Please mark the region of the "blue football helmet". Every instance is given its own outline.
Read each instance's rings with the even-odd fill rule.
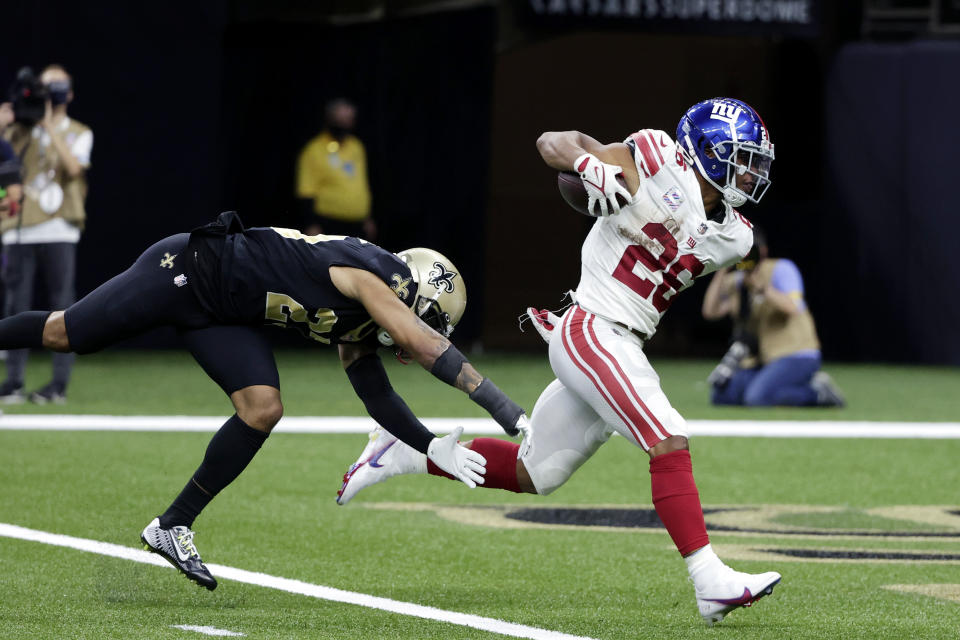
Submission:
[[[748,200],[755,203],[761,199],[770,185],[769,172],[774,156],[774,147],[763,121],[754,109],[742,101],[728,98],[713,98],[696,104],[687,110],[677,126],[677,141],[681,148],[706,180],[721,192],[725,201],[733,206],[740,206]],[[736,177],[746,175],[751,176],[738,186]]]

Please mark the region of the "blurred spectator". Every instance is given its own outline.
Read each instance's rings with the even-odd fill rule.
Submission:
[[[4,315],[9,316],[32,308],[35,279],[41,273],[51,308],[65,308],[75,301],[75,266],[76,248],[85,220],[84,202],[87,189],[85,174],[90,164],[93,136],[91,128],[67,116],[67,109],[74,96],[72,78],[61,65],[50,65],[43,70],[39,82],[45,90],[46,98],[43,114],[34,121],[17,112],[18,102],[14,102],[15,119],[11,124],[7,114],[3,134],[22,162],[24,202],[15,215],[4,217],[0,223],[3,246],[2,280],[5,286]],[[65,402],[74,355],[56,353],[53,357],[53,374],[50,382],[29,395],[30,400],[38,403]],[[23,389],[28,349],[10,351],[7,360],[7,377],[0,387],[0,402],[17,403],[25,400]]]
[[[327,104],[325,111],[325,128],[302,149],[298,160],[296,193],[301,202],[304,219],[304,229],[307,234],[347,235],[361,237],[372,241],[376,239],[376,226],[371,214],[371,195],[367,176],[366,155],[363,143],[352,134],[356,120],[356,107],[346,99],[336,99]]]
[[[22,193],[22,179],[19,161],[13,149],[8,142],[0,138],[0,219],[17,215]],[[3,122],[4,110],[9,110],[10,118],[12,122],[12,110],[9,103],[2,103],[0,107],[0,122]],[[0,124],[0,132],[5,125]]]
[[[773,406],[843,406],[844,400],[829,376],[820,370],[821,354],[813,318],[805,303],[802,277],[796,265],[788,259],[770,258],[764,235],[755,228],[754,246],[749,255],[732,272],[726,268],[717,270],[705,294],[702,309],[703,316],[710,321],[730,316],[734,321],[733,340],[727,353],[708,379],[711,385],[711,402],[721,405]]]
[[[12,147],[0,137],[0,219],[11,216],[16,216],[22,199],[22,179],[19,161]],[[0,133],[6,127],[8,123],[13,121],[12,104],[3,102],[0,106]],[[8,354],[6,350],[0,350],[0,361],[6,360]]]

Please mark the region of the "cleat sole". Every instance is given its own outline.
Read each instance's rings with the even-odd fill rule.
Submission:
[[[764,597],[773,593],[774,588],[783,578],[779,577],[767,586],[755,596],[750,601],[740,605],[732,606],[729,609],[712,614],[708,616],[702,616],[706,626],[711,627],[715,624],[720,622],[728,615],[738,608],[742,608],[750,607],[759,600]]]

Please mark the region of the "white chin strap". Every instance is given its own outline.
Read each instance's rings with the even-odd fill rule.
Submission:
[[[747,201],[747,196],[741,191],[732,186],[727,186],[722,190],[723,200],[735,208],[741,206]]]

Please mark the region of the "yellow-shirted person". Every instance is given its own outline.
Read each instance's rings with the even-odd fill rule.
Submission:
[[[711,375],[711,402],[720,405],[775,406],[844,406],[844,399],[828,375],[821,371],[821,352],[813,318],[805,302],[802,276],[796,265],[789,259],[769,257],[763,234],[755,229],[755,245],[750,254],[735,270],[721,269],[714,276],[704,296],[702,314],[708,321],[732,316],[736,325],[735,340],[724,360]]]
[[[296,194],[302,202],[305,213],[304,232],[309,235],[319,234],[357,236],[373,241],[376,237],[376,226],[371,214],[371,193],[368,181],[366,154],[363,142],[352,133],[356,122],[356,107],[344,98],[330,101],[325,110],[325,128],[305,145],[298,158]]]

